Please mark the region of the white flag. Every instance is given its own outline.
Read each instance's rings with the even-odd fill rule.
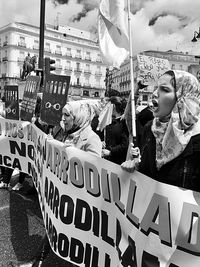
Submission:
[[[128,15],[126,11],[125,13],[124,6],[124,0],[101,0],[99,8],[98,30],[100,51],[101,51],[104,63],[111,65],[119,68],[120,66],[127,57],[129,53],[129,49],[128,26]]]

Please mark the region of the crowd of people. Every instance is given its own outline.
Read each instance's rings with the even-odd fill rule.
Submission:
[[[107,97],[107,101],[113,105],[112,122],[102,131],[97,131],[98,119],[98,114],[94,115],[89,104],[78,101],[67,102],[63,108],[60,124],[54,127],[50,127],[47,125],[42,125],[39,120],[39,111],[36,112],[34,123],[47,134],[51,128],[51,137],[59,141],[64,143],[66,147],[72,146],[91,154],[103,158],[121,166],[123,170],[130,172],[138,171],[160,182],[197,191],[200,191],[200,167],[199,163],[200,153],[200,85],[196,77],[187,72],[178,70],[170,70],[165,73],[159,78],[152,96],[152,100],[151,107],[148,106],[136,115],[136,131],[139,137],[136,144],[131,144],[130,155],[130,159],[126,161],[129,144],[129,133],[125,117],[123,116],[127,101],[119,96],[115,96]],[[45,259],[50,249],[50,245],[47,236],[45,236],[39,250],[30,262],[23,263],[19,262],[13,266],[29,267],[34,266],[39,266]],[[7,188],[12,174],[13,170],[2,166],[2,180],[0,188]],[[23,183],[26,174],[20,173],[19,183]],[[140,150],[140,157],[135,155],[135,148],[137,145]]]

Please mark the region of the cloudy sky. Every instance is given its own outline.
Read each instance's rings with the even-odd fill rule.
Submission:
[[[200,26],[200,0],[130,0],[131,4],[131,11],[133,14],[133,54],[146,50],[158,50],[165,51],[170,50],[187,52],[198,55],[200,54],[200,41],[192,44],[191,40],[193,37],[194,31],[198,31]],[[97,25],[98,10],[99,0],[46,0],[46,23],[53,24],[58,23],[63,26],[67,25],[79,28],[83,30],[89,30],[95,32]],[[14,21],[24,22],[39,26],[40,22],[40,0],[0,0],[0,27]]]

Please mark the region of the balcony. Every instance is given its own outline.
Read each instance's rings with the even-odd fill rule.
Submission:
[[[91,75],[91,70],[84,70],[84,74],[89,75]]]
[[[55,54],[60,55],[62,55],[62,51],[58,50],[57,51],[56,49]]]
[[[85,57],[85,60],[90,61],[91,61],[91,57]]]
[[[4,41],[6,42],[3,42],[3,46],[7,46],[8,45],[8,41]]]
[[[91,88],[91,84],[87,83],[84,83],[84,87],[87,88]]]
[[[45,49],[44,47],[44,52],[51,53],[52,52],[50,48],[46,47]]]
[[[2,61],[4,62],[8,61],[8,57],[6,56],[4,57],[2,57]]]
[[[75,54],[75,58],[80,59],[82,59],[82,56],[77,54],[76,56]]]
[[[66,53],[65,56],[68,57],[72,58],[72,54],[70,53]]]
[[[39,50],[39,45],[34,45],[33,48],[33,50]]]
[[[97,76],[102,76],[102,72],[98,71],[96,71],[95,74]]]
[[[73,83],[74,88],[75,87],[80,87],[78,88],[82,87],[82,85],[77,83]]]
[[[82,73],[82,69],[80,68],[76,68],[75,67],[74,72],[81,73]]]
[[[69,66],[65,67],[66,68],[63,70],[67,71],[71,71],[70,72],[72,71],[72,67],[67,67]]]
[[[60,64],[56,64],[55,67],[57,69],[62,69],[62,65]]]
[[[24,42],[18,42],[18,46],[23,47],[27,48],[26,47],[26,43]]]

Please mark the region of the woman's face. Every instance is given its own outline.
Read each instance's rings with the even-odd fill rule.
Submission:
[[[68,132],[68,131],[72,129],[74,123],[74,119],[72,115],[65,109],[63,109],[62,114],[62,121],[64,125],[64,130]]]
[[[152,99],[153,108],[152,108],[154,116],[159,118],[160,120],[164,120],[166,116],[168,116],[171,112],[176,102],[175,89],[171,83],[171,81],[172,77],[170,75],[166,74],[162,76],[161,76],[158,81],[158,85],[155,91],[153,92]]]

